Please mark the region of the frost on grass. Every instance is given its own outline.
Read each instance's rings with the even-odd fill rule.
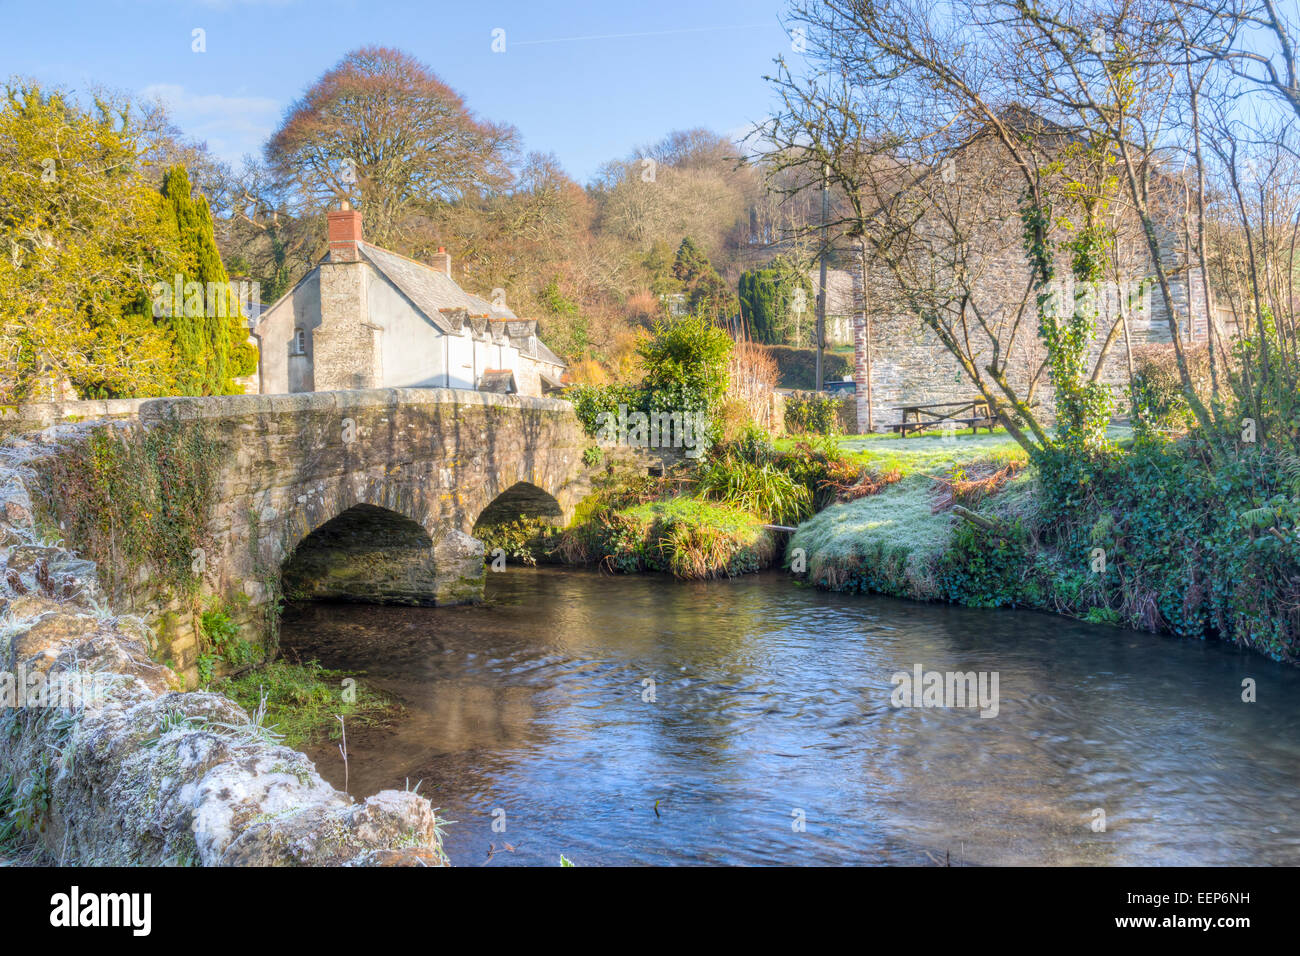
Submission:
[[[930,569],[949,544],[954,519],[948,514],[931,513],[930,479],[915,473],[873,495],[847,503],[832,505],[798,527],[790,542],[790,549],[803,548],[807,556],[810,579],[831,587],[841,587],[852,573],[869,568],[885,590],[899,595],[923,598],[932,596]]]
[[[869,496],[828,507],[800,525],[790,540],[790,550],[802,548],[807,556],[809,580],[829,588],[858,587],[893,595],[923,599],[937,598],[932,571],[951,543],[955,519],[949,511],[934,512],[934,479],[960,477],[980,463],[994,468],[1027,460],[1025,451],[1006,434],[948,437],[939,435],[925,435],[904,439],[886,435],[857,436],[843,439],[840,447],[858,463],[875,473],[900,471],[902,479]],[[998,498],[1009,494],[1015,501],[1028,494],[1029,476],[1023,472],[1008,483]]]

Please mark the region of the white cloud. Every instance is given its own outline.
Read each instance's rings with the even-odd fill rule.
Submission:
[[[265,97],[194,93],[177,84],[153,84],[140,91],[145,100],[159,100],[165,104],[173,121],[187,137],[207,142],[209,149],[220,158],[236,163],[246,153],[259,153],[263,144],[278,124],[280,117],[280,106],[277,101]]]

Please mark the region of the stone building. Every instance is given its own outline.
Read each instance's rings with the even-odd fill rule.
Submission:
[[[265,394],[394,387],[437,387],[482,390],[538,396],[560,387],[565,363],[538,338],[535,320],[519,318],[506,304],[499,290],[491,302],[463,290],[451,277],[451,257],[441,248],[429,266],[363,241],[361,212],[344,206],[328,213],[329,255],[274,304],[262,312],[253,330],[260,349],[259,391]]]
[[[825,321],[825,340],[828,347],[853,345],[854,314],[857,309],[860,281],[853,271],[841,268],[827,270],[827,295]],[[820,294],[820,269],[813,268],[807,271],[813,291],[813,302]],[[810,313],[809,324],[815,324],[815,315]]]
[[[1048,378],[1019,212],[1020,189],[999,144],[986,137],[965,145],[944,174],[951,182],[926,194],[947,204],[921,220],[911,241],[920,252],[908,265],[926,303],[972,345],[976,365],[982,373],[995,350],[1006,363],[1006,378],[1021,398],[1029,399],[1041,421],[1053,420],[1054,398]],[[964,401],[979,396],[979,389],[915,308],[916,296],[903,293],[896,273],[869,254],[848,276],[852,288],[857,418],[864,430],[868,420],[866,314],[871,312],[871,412],[876,431],[901,421],[899,405]],[[1119,391],[1127,385],[1129,349],[1157,344],[1173,347],[1167,312],[1137,217],[1119,201],[1110,209],[1117,240],[1111,277],[1097,295],[1098,317],[1089,355],[1090,369],[1110,339],[1099,380]],[[1202,274],[1188,254],[1187,237],[1196,231],[1179,211],[1188,208],[1176,182],[1166,179],[1159,184],[1169,192],[1158,229],[1162,262],[1169,279],[1173,307],[1183,344],[1204,344],[1208,338],[1207,315],[1213,315],[1221,335],[1232,335],[1230,315],[1208,295]],[[1058,309],[1072,309],[1076,291],[1065,253],[1056,258],[1053,293]],[[1117,322],[1122,307],[1127,322]]]

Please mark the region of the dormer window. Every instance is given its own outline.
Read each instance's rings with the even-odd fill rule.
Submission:
[[[292,345],[291,354],[296,355],[306,355],[306,334],[304,329],[300,327],[295,329]]]

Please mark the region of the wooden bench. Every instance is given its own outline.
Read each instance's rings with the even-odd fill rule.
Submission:
[[[991,433],[997,422],[991,414],[987,403],[982,399],[969,399],[964,401],[941,403],[923,403],[892,407],[902,412],[902,420],[889,427],[905,438],[932,428],[949,426],[963,426],[971,429],[972,434],[977,434],[979,428],[985,428]]]

